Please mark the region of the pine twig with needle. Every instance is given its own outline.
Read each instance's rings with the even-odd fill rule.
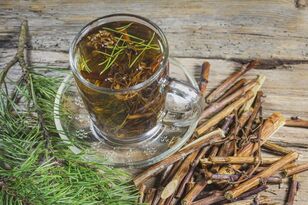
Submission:
[[[140,57],[145,51],[145,49],[146,51],[148,47],[152,42],[155,36],[155,32],[153,32],[153,34],[150,40],[146,46],[144,48],[139,54],[133,61],[129,66],[130,69]]]

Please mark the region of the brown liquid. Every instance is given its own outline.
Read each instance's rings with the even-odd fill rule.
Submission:
[[[109,23],[98,27],[92,30],[78,43],[77,48],[78,53],[77,66],[80,73],[86,80],[100,87],[110,88],[115,90],[126,89],[143,82],[150,78],[158,69],[163,57],[161,45],[159,37],[153,30],[141,24],[121,21]],[[104,93],[90,88],[81,83],[77,78],[75,78],[85,105],[95,126],[99,129],[101,133],[109,137],[126,139],[138,136],[152,129],[157,123],[157,119],[164,106],[165,94],[161,93],[158,81],[167,74],[167,68],[157,80],[137,91],[131,91],[124,93]]]

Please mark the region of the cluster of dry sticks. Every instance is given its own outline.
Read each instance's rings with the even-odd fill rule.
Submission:
[[[151,166],[135,177],[134,182],[140,191],[140,201],[153,205],[175,205],[180,204],[184,205],[231,204],[273,204],[269,198],[259,193],[268,189],[269,184],[280,184],[283,177],[289,177],[290,181],[289,193],[286,204],[292,205],[299,186],[296,175],[301,172],[308,170],[308,164],[296,164],[298,153],[276,144],[268,140],[279,128],[285,125],[291,126],[308,127],[308,121],[297,119],[286,120],[280,113],[274,113],[267,118],[263,120],[262,111],[263,93],[260,88],[266,79],[263,75],[250,80],[240,77],[248,71],[257,65],[259,61],[252,61],[243,66],[229,77],[205,98],[207,105],[199,120],[199,124],[192,139],[181,149],[174,154],[160,162]],[[201,93],[205,96],[210,67],[210,63],[206,62],[202,66],[201,78],[199,85]],[[262,157],[261,150],[267,151],[276,157]],[[153,183],[149,183],[151,177]]]

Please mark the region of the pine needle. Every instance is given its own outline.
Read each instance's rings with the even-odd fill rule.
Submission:
[[[153,32],[153,34],[149,42],[148,43],[138,55],[129,66],[130,69],[141,56],[148,48],[148,47],[152,42],[155,36],[155,32]]]

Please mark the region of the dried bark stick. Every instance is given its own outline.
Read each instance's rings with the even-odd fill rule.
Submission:
[[[165,200],[163,199],[161,200],[165,202],[164,205],[174,205],[175,203],[173,196],[174,195],[171,196],[167,199]]]
[[[283,126],[285,122],[285,118],[279,113],[274,113],[266,119],[262,126],[260,131],[260,135],[261,145],[262,145],[266,142],[268,138],[274,134],[279,128]],[[250,143],[240,150],[237,156],[249,156],[253,153],[258,149],[258,143]]]
[[[263,92],[262,91],[258,91],[256,97],[255,103],[251,116],[248,121],[246,127],[245,125],[244,137],[248,137],[249,133],[250,134],[253,123],[254,122],[261,107],[261,97],[263,96]]]
[[[252,88],[253,96],[249,101],[247,101],[240,110],[240,113],[247,112],[251,107],[253,103],[257,93],[261,88],[265,81],[266,77],[264,75],[260,75],[259,77],[258,75],[256,82],[256,86],[255,86]]]
[[[293,175],[293,177],[291,179],[288,194],[286,205],[293,205],[294,203],[295,198],[296,194],[299,189],[299,182],[297,180],[297,175]]]
[[[216,113],[222,109],[228,104],[232,102],[238,98],[243,95],[249,90],[253,88],[256,84],[255,82],[251,82],[249,83],[243,87],[235,91],[235,92],[221,100],[221,101],[213,103],[202,112],[199,118],[199,121],[205,118],[211,117],[212,115]]]
[[[260,144],[261,146],[266,142],[268,138],[274,134],[279,128],[283,126],[285,122],[285,118],[279,113],[274,113],[266,119],[261,128],[260,133]],[[239,157],[251,156],[252,154],[258,150],[259,144],[258,142],[253,143],[251,142],[248,144],[239,151],[237,155]],[[229,173],[230,168],[226,167],[224,167],[220,169],[219,173],[220,173],[224,174],[228,169],[227,173]],[[240,165],[232,165],[231,167],[234,169],[238,169],[242,166]]]
[[[218,191],[216,192],[211,195],[193,202],[192,205],[208,205],[216,203],[224,200],[225,199],[224,195],[222,191]]]
[[[252,113],[252,109],[251,109],[246,112],[242,113],[239,119],[235,119],[236,123],[236,124],[230,132],[229,141],[225,142],[221,147],[217,156],[225,156],[234,155],[232,154],[236,151],[235,149],[235,145],[236,143],[235,138],[240,130],[242,129],[246,122],[248,120]],[[217,173],[219,171],[220,167],[219,165],[215,165],[210,169],[215,173]]]
[[[240,98],[231,104],[226,107],[225,108],[210,119],[197,127],[196,132],[199,136],[204,133],[217,124],[223,119],[227,116],[231,114],[235,109],[237,109],[246,102],[252,97],[253,97],[253,93],[250,91],[249,91],[245,93],[243,97]]]
[[[304,163],[293,167],[285,169],[283,171],[284,176],[290,176],[303,172],[308,171],[308,163]]]
[[[230,200],[226,200],[225,198],[225,200],[220,202],[222,204],[224,204],[231,201],[231,202],[235,202],[246,199],[247,198],[257,194],[269,188],[268,187],[268,186],[264,184],[261,185],[246,192],[242,194],[238,197],[234,199]]]
[[[224,123],[221,128],[224,132],[225,134],[229,131],[230,127],[234,120],[234,114],[230,114],[232,115],[227,116],[225,119]]]
[[[217,156],[218,153],[221,147],[222,146],[219,146],[215,145],[217,146],[212,146],[211,152],[210,152],[208,157],[213,157]],[[210,169],[208,167],[207,170],[209,169],[212,172],[215,173],[218,171],[219,167],[215,166],[212,166]],[[202,166],[205,167],[207,166]]]
[[[191,189],[195,186],[196,182],[192,181],[188,182],[186,186],[184,192],[185,190],[184,195],[188,194]]]
[[[139,187],[139,201],[138,199],[139,203],[143,203],[145,195],[146,186],[143,184],[142,183]]]
[[[204,179],[201,181],[196,183],[195,185],[190,191],[183,199],[182,201],[182,205],[188,205],[192,203],[192,202],[206,186],[207,185],[207,181],[208,180]]]
[[[211,179],[209,179],[213,182],[214,181],[226,181],[233,182],[237,181],[240,177],[242,175],[238,174],[212,174]],[[266,179],[266,182],[270,184],[281,184],[282,182],[282,177],[280,176],[271,176]]]
[[[162,191],[162,187],[158,187],[156,190],[155,194],[152,201],[151,205],[155,205],[164,204],[164,200],[163,202],[160,197]]]
[[[152,204],[153,199],[156,191],[157,190],[153,188],[149,188],[146,192],[144,200],[145,203]]]
[[[154,200],[153,203],[150,205],[165,205],[166,201],[167,200],[161,199],[157,199],[159,200],[156,204]]]
[[[293,162],[291,163],[290,163],[286,165],[282,168],[282,170],[287,169],[293,168],[297,166],[297,165],[299,165],[294,162]]]
[[[235,199],[236,200],[241,200],[246,198],[257,194],[269,188],[268,187],[268,186],[264,184],[262,185],[261,185],[244,193]]]
[[[237,122],[237,126],[233,128],[230,132],[230,140],[223,144],[218,154],[218,156],[228,156],[233,154],[234,150],[234,146],[235,140],[234,141],[235,135],[236,137],[238,133],[243,127],[251,115],[252,113],[252,109],[251,109],[246,112],[242,113],[240,117]]]
[[[169,165],[162,173],[160,177],[159,184],[165,183],[163,182],[166,181],[166,177],[167,179],[170,174],[172,170],[174,165]]]
[[[183,161],[184,160],[180,160],[176,162],[175,162],[172,167],[172,169],[171,169],[169,174],[166,177],[161,183],[161,186],[164,187],[165,187],[174,175],[178,169],[181,165]],[[159,197],[160,199],[160,194]]]
[[[249,199],[240,200],[235,202],[227,203],[224,205],[244,205],[261,204],[266,204],[268,205],[273,203],[271,203],[272,201],[266,196],[261,196],[256,199],[255,198]]]
[[[279,160],[281,158],[279,157],[263,157],[261,161],[261,163],[258,157],[239,157],[229,156],[227,157],[213,157],[205,158],[200,160],[201,164],[205,166],[207,165],[216,164],[255,164],[259,163],[269,165],[267,164],[271,164]]]
[[[198,153],[198,154],[191,165],[189,170],[187,174],[181,183],[181,185],[179,187],[175,196],[178,198],[180,198],[184,192],[186,184],[188,183],[193,175],[193,173],[195,169],[199,163],[200,159],[204,156],[207,150],[207,148],[202,148]]]
[[[231,94],[235,92],[246,84],[248,81],[248,80],[244,78],[242,79],[241,79],[235,83],[232,87],[223,94],[217,101],[218,102],[225,98]]]
[[[226,192],[224,196],[228,199],[233,199],[239,196],[243,193],[256,186],[261,183],[262,183],[262,179],[265,179],[273,175],[274,174],[285,165],[297,159],[298,157],[298,153],[294,152],[293,152],[283,157],[278,161],[271,165],[270,167],[263,171],[257,174],[257,175],[250,179],[242,183],[238,186]]]
[[[184,178],[188,172],[189,169],[191,164],[192,164],[194,159],[195,159],[198,154],[198,152],[194,152],[189,155],[188,155],[179,168],[171,180],[162,191],[161,196],[162,199],[166,199],[176,192],[177,189]]]
[[[271,151],[275,151],[273,152],[278,153],[284,155],[285,155],[291,152],[292,152],[292,151],[286,148],[276,144],[274,142],[268,141],[264,143],[262,147],[263,148],[267,149]]]
[[[202,64],[202,65],[200,81],[199,82],[199,89],[202,95],[205,95],[206,90],[208,82],[209,75],[210,69],[210,63],[206,61]]]
[[[213,102],[221,96],[237,79],[248,71],[257,65],[259,63],[256,61],[252,61],[247,64],[243,65],[240,70],[234,73],[230,76],[221,84],[208,96],[206,100],[208,103],[212,103]]]
[[[193,152],[211,144],[220,142],[224,137],[224,133],[221,129],[217,129],[217,130],[200,137],[196,140],[192,142],[185,146],[174,154],[155,164],[151,166],[146,170],[135,177],[133,181],[134,181],[135,185],[138,186],[146,180],[151,177],[154,176],[164,169],[168,166],[185,157]]]
[[[304,120],[297,118],[293,119],[286,120],[286,122],[285,126],[292,127],[308,128],[308,120]]]

